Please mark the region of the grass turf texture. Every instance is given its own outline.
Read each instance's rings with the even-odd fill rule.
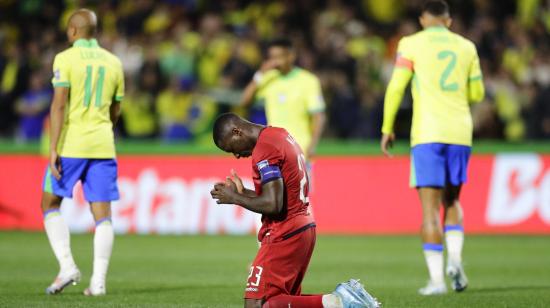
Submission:
[[[79,285],[68,287],[62,295],[48,296],[43,292],[57,272],[57,265],[44,233],[0,232],[0,307],[7,307],[123,307],[241,307],[244,282],[248,274],[248,266],[258,247],[252,236],[148,236],[128,235],[116,237],[108,281],[108,296],[99,298],[87,298],[80,294],[89,282],[92,264],[92,235],[72,235],[73,254],[83,274],[83,280]],[[427,275],[418,237],[412,236],[319,236],[315,253],[303,286],[304,293],[319,293],[332,291],[336,284],[349,278],[361,278],[370,292],[379,298],[385,307],[550,307],[550,237],[534,236],[468,236],[465,249],[466,268],[471,284],[466,292],[435,297],[421,297],[415,293],[426,281]]]

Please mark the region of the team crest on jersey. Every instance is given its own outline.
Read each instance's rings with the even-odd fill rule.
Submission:
[[[283,103],[285,102],[287,98],[285,94],[283,93],[279,93],[278,95],[279,103]]]
[[[60,78],[60,70],[58,69],[57,68],[54,72],[54,78],[57,80],[61,79]]]
[[[269,164],[268,160],[265,160],[261,161],[256,164],[259,170],[261,170],[269,166]]]

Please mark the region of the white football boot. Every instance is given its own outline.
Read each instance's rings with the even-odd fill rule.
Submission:
[[[46,294],[52,295],[61,293],[64,289],[66,287],[70,285],[75,285],[80,282],[81,274],[77,267],[65,272],[60,272],[53,282],[50,286],[46,288]]]
[[[429,281],[427,285],[424,287],[418,290],[418,294],[426,296],[437,295],[447,294],[447,289],[445,284],[444,283],[438,284],[436,284],[431,281]]]
[[[449,262],[447,267],[446,270],[446,274],[450,277],[451,281],[451,286],[454,291],[459,292],[463,291],[467,288],[468,284],[468,280],[464,271],[463,268],[462,264],[454,264],[450,262]]]

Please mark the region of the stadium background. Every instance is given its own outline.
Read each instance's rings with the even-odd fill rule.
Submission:
[[[243,269],[256,248],[252,237],[257,217],[235,207],[215,205],[207,194],[214,182],[225,177],[233,166],[249,181],[249,161],[236,161],[216,149],[211,141],[211,123],[218,113],[233,110],[257,122],[265,121],[261,100],[249,111],[235,107],[242,89],[260,65],[265,46],[271,39],[282,35],[291,38],[298,52],[298,64],[316,73],[322,81],[329,120],[313,165],[313,210],[322,234],[305,287],[310,293],[331,290],[334,282],[351,276],[368,277],[368,284],[388,307],[433,306],[437,307],[496,306],[544,307],[550,300],[548,236],[550,229],[550,7],[548,1],[526,0],[486,1],[480,0],[450,1],[454,30],[474,41],[479,51],[487,94],[483,102],[472,107],[475,126],[474,154],[462,200],[466,211],[465,229],[468,234],[486,234],[467,237],[465,255],[474,282],[468,297],[446,297],[438,300],[415,298],[413,285],[420,285],[424,277],[418,234],[421,215],[418,198],[408,186],[408,138],[412,108],[410,94],[402,103],[397,122],[398,142],[393,160],[382,157],[378,147],[384,95],[399,38],[416,31],[420,0],[301,1],[218,1],[182,0],[90,1],[0,0],[0,230],[0,271],[0,305],[91,306],[91,302],[82,303],[71,289],[65,298],[45,301],[36,294],[54,274],[55,263],[43,234],[20,232],[43,230],[39,206],[41,182],[46,164],[47,112],[51,98],[51,65],[55,54],[66,47],[63,28],[71,11],[82,6],[96,10],[100,24],[99,43],[121,57],[127,77],[122,119],[116,130],[122,198],[113,208],[113,223],[117,233],[154,234],[150,236],[117,236],[110,281],[111,298],[98,300],[97,304],[161,305],[240,306],[241,284],[247,273]],[[93,229],[93,221],[78,186],[73,200],[67,200],[62,212],[73,231],[85,233]],[[76,259],[91,265],[90,234],[72,236]],[[171,236],[167,234],[205,234],[216,236]],[[249,236],[226,238],[226,233]]]

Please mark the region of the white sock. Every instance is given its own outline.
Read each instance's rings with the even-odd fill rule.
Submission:
[[[104,286],[113,244],[114,240],[114,233],[110,218],[97,221],[94,238],[94,250],[93,273],[91,283],[95,285],[100,285]]]
[[[343,305],[340,298],[336,295],[332,294],[326,294],[322,296],[322,302],[323,308],[343,308]]]
[[[437,284],[444,284],[443,257],[443,244],[434,244],[424,243],[424,253],[426,262],[429,272],[431,282]]]
[[[62,217],[60,211],[57,209],[44,212],[44,227],[53,251],[58,261],[60,268],[60,272],[64,272],[77,268],[71,252],[70,243],[70,235],[69,230]]]
[[[448,258],[448,263],[457,264],[461,264],[462,260],[462,251],[464,239],[464,233],[462,228],[459,224],[454,226],[445,226],[445,236]]]

